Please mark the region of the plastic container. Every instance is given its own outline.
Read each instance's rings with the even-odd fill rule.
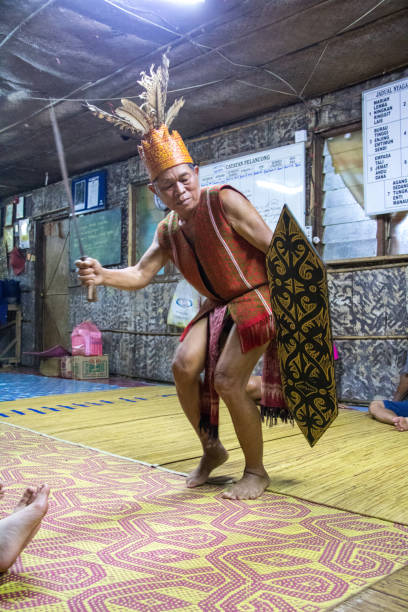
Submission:
[[[20,282],[13,279],[4,281],[7,299],[8,304],[20,304]]]
[[[85,321],[74,328],[74,329],[71,335],[72,355],[93,356],[100,356],[103,354],[102,345],[102,336],[100,331],[95,324],[90,321]]]

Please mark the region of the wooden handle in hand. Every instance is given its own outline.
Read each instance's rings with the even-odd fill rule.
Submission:
[[[87,301],[90,302],[94,302],[98,301],[96,286],[92,284],[92,285],[87,286]],[[81,259],[83,262],[86,258],[86,256],[82,256]]]
[[[91,285],[87,286],[87,301],[90,302],[97,302],[98,300],[96,286],[94,285]]]

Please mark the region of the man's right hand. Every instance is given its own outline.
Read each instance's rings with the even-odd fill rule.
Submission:
[[[104,269],[101,265],[98,260],[87,257],[85,260],[76,260],[75,264],[78,270],[78,277],[82,285],[86,286],[95,285],[99,285],[103,284],[104,277],[103,273]]]

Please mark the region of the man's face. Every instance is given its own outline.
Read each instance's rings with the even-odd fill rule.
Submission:
[[[180,164],[162,172],[153,183],[149,187],[162,201],[170,210],[174,210],[182,219],[187,220],[199,202],[200,194],[200,187],[198,175],[198,167],[191,168],[188,164]]]

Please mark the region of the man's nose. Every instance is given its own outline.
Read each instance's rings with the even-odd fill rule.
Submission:
[[[176,192],[179,194],[181,194],[185,192],[185,188],[182,182],[177,182],[176,185]]]

